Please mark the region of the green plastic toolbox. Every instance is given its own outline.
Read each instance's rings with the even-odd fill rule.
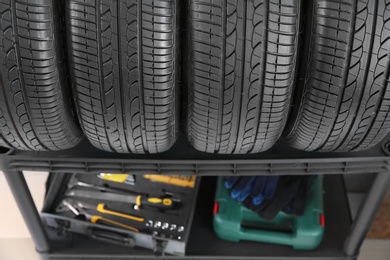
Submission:
[[[218,177],[215,201],[213,224],[216,234],[222,239],[234,242],[238,242],[244,240],[278,244],[291,246],[295,249],[304,250],[311,250],[316,248],[320,243],[323,237],[325,222],[323,207],[323,199],[322,176],[316,177],[312,184],[309,195],[309,202],[303,216],[292,216],[281,212],[271,221],[260,218],[256,213],[246,208],[241,204],[230,197],[228,191],[223,184],[224,177]]]

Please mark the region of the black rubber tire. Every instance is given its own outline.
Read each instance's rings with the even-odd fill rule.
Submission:
[[[310,35],[306,49],[308,53],[306,60],[302,64],[305,68],[306,77],[302,89],[303,96],[298,113],[294,116],[295,122],[286,138],[293,147],[308,151],[355,151],[367,149],[379,143],[390,132],[390,91],[388,82],[389,78],[390,24],[390,2],[383,0],[341,0],[313,0],[313,6],[309,10],[312,16],[308,24],[307,35]]]
[[[62,49],[61,28],[59,22],[59,0],[37,0],[33,2],[26,0],[0,0],[0,142],[0,146],[24,150],[42,151],[47,150],[61,150],[70,148],[76,145],[82,138],[82,132],[77,128],[75,117],[71,114],[69,94],[65,74]]]
[[[156,153],[168,150],[176,140],[178,128],[178,111],[177,107],[178,99],[177,69],[178,63],[177,24],[177,5],[179,0],[97,0],[67,0],[68,34],[73,83],[79,117],[84,132],[93,145],[102,150],[121,153]]]
[[[241,154],[261,152],[270,148],[279,138],[284,128],[288,115],[292,90],[294,86],[299,34],[300,0],[190,0],[189,43],[189,52],[191,64],[189,64],[189,91],[187,129],[187,137],[196,149],[204,152],[226,154]]]

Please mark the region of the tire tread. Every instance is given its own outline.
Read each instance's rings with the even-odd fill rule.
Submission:
[[[246,1],[226,0],[215,1],[205,0],[190,0],[190,58],[193,62],[190,72],[187,129],[187,136],[194,147],[201,151],[212,153],[233,154],[241,154],[261,152],[270,148],[280,137],[287,119],[292,91],[295,79],[295,65],[297,57],[300,10],[299,0],[250,0]]]
[[[58,64],[62,61],[62,57],[58,54],[61,47],[61,40],[58,36],[57,27],[54,20],[54,6],[52,0],[38,0],[33,3],[26,0],[0,0],[0,7],[1,24],[0,33],[0,74],[0,146],[24,150],[42,151],[49,150],[61,150],[73,147],[81,140],[81,135],[72,119],[67,105],[66,86],[62,81],[65,77],[64,71],[60,69]]]

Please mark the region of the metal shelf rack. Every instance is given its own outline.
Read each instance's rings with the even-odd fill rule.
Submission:
[[[188,174],[202,176],[229,175],[266,175],[339,174],[372,173],[377,175],[361,206],[353,223],[347,221],[349,213],[346,213],[347,203],[340,179],[335,176],[327,177],[326,192],[341,198],[327,201],[328,208],[339,207],[329,220],[331,229],[325,237],[324,241],[336,240],[341,243],[326,242],[324,247],[310,253],[298,253],[279,246],[268,245],[264,246],[250,246],[250,242],[232,246],[222,242],[216,242],[200,210],[195,211],[195,220],[191,234],[186,259],[243,259],[247,258],[256,259],[356,259],[360,247],[390,185],[390,136],[377,146],[367,151],[348,153],[311,153],[299,151],[289,147],[281,140],[270,150],[263,153],[247,155],[213,155],[196,152],[182,135],[171,150],[164,153],[153,155],[140,155],[114,154],[101,151],[93,147],[85,140],[73,149],[59,152],[28,152],[11,150],[0,148],[0,169],[4,171],[6,178],[34,241],[38,252],[48,259],[107,259],[154,258],[150,253],[140,250],[129,249],[105,245],[105,251],[99,253],[99,242],[90,241],[76,235],[69,241],[55,241],[41,221],[40,216],[34,204],[22,171],[45,171],[59,173],[82,173],[91,174],[99,172],[109,172],[139,174],[149,173],[166,174]],[[199,236],[206,237],[202,240],[215,248],[214,252],[201,249],[207,244],[200,243]],[[344,218],[344,228],[335,224],[338,218]],[[111,250],[116,251],[115,255],[104,255]],[[223,247],[236,248],[235,254],[233,249],[222,251]],[[78,244],[84,247],[73,247]],[[261,251],[253,251],[256,247]],[[165,256],[165,258],[179,258]],[[280,252],[274,254],[268,252]]]

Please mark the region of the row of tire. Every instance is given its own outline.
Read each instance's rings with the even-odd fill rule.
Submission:
[[[292,147],[308,151],[351,151],[368,149],[380,142],[390,132],[390,91],[389,86],[390,52],[390,0],[121,0],[0,0],[0,146],[24,150],[63,150],[76,146],[84,134],[95,147],[108,151],[123,153],[156,153],[168,150],[176,141],[181,123],[191,144],[199,151],[226,154],[240,154],[261,152],[271,148],[282,135]]]

